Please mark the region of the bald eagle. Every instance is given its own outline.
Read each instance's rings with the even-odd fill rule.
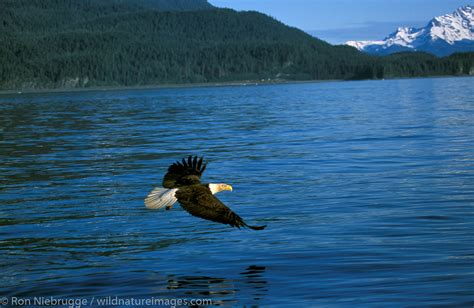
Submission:
[[[189,156],[186,161],[183,157],[182,162],[178,161],[169,166],[168,170],[163,179],[163,187],[158,187],[152,190],[145,199],[145,204],[148,209],[159,209],[165,207],[168,211],[176,201],[188,212],[192,215],[201,218],[229,225],[236,228],[247,227],[254,230],[262,230],[267,226],[250,226],[245,223],[242,218],[235,213],[214,196],[217,193],[225,190],[232,191],[232,187],[227,184],[216,184],[210,183],[206,184],[202,184],[200,179],[205,169],[207,164],[203,162],[203,158]]]

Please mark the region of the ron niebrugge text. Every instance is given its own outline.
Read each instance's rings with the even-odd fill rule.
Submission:
[[[202,305],[212,305],[212,299],[196,299],[174,298],[154,298],[156,297],[143,298],[121,297],[115,296],[84,298],[74,298],[46,297],[40,296],[38,297],[18,297],[2,298],[0,305],[21,306],[66,306],[69,308],[79,308],[87,306],[157,306],[172,307]]]

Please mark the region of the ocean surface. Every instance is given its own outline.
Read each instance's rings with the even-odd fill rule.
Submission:
[[[97,306],[103,298],[138,299],[212,299],[214,306],[266,306],[419,305],[474,306],[474,78],[423,79],[269,85],[2,95],[0,99],[0,292],[4,305],[35,296],[85,300]],[[242,230],[192,217],[177,205],[170,211],[146,210],[142,200],[153,187],[160,184],[168,165],[190,154],[203,155],[209,163],[203,178],[204,182],[229,183],[235,191],[219,193],[218,197],[252,225],[267,224],[265,231]]]

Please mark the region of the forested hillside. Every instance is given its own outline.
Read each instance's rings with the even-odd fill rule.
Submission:
[[[25,89],[109,86],[124,86],[270,79],[275,80],[352,79],[472,74],[474,65],[473,54],[460,54],[440,59],[424,54],[401,54],[382,58],[366,55],[349,46],[332,46],[297,29],[289,27],[265,15],[255,12],[238,12],[226,9],[216,9],[205,1],[185,0],[3,0],[0,15],[0,89]]]

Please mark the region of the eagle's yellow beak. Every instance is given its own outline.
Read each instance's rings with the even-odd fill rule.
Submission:
[[[225,190],[232,191],[233,189],[231,185],[223,184],[222,186],[222,190]]]

